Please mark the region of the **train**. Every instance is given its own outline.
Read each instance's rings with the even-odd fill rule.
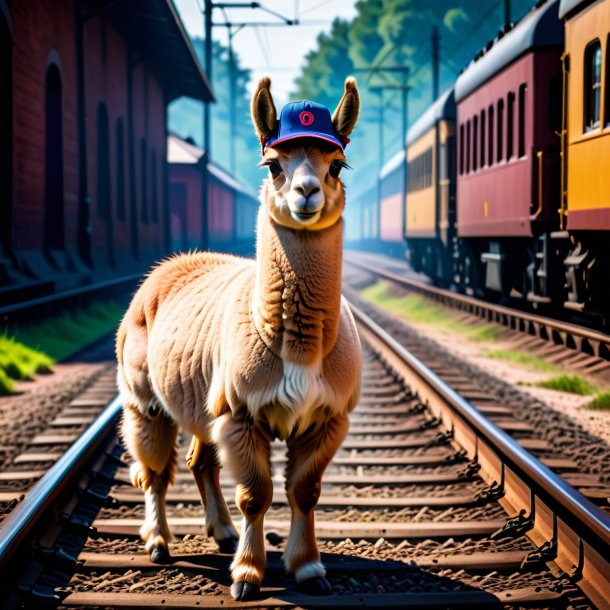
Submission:
[[[361,194],[351,208],[356,217],[348,226],[347,243],[367,245],[351,226],[366,226],[368,246],[389,254],[396,250],[395,236],[382,233],[379,226],[390,223],[383,206],[390,196],[401,199],[400,209],[393,208],[394,224],[402,227],[403,250],[412,268],[429,276],[436,284],[500,302],[517,301],[534,308],[587,314],[607,326],[610,310],[610,291],[606,287],[610,266],[610,250],[605,243],[610,226],[610,0],[539,0],[517,25],[503,29],[476,56],[456,80],[407,131],[402,157],[406,179],[401,186],[387,166],[382,169],[378,189]]]

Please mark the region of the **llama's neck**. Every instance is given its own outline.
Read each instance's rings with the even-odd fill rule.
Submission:
[[[342,248],[343,226],[342,219],[329,228],[319,231],[295,230],[277,225],[268,215],[263,204],[259,213],[257,241],[257,274],[252,306],[255,324],[265,343],[286,362],[306,366],[318,363],[331,351],[337,339],[341,302]]]

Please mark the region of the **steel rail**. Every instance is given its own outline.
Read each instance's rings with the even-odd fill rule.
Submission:
[[[0,527],[0,571],[4,571],[17,550],[42,517],[60,495],[68,483],[73,482],[109,434],[120,413],[121,403],[117,395],[112,401],[88,428],[34,486],[26,495],[24,500],[13,510]]]
[[[91,296],[98,292],[111,291],[123,291],[131,286],[135,287],[137,283],[142,277],[144,273],[137,273],[108,280],[71,289],[0,307],[0,318],[8,318],[12,316],[20,315],[33,310],[39,311],[41,307],[61,305],[65,302]]]
[[[588,342],[598,357],[608,359],[608,356],[601,355],[599,347],[603,344],[610,355],[610,335],[571,323],[564,322],[501,305],[486,302],[470,296],[457,293],[450,290],[439,288],[411,278],[407,278],[387,270],[366,263],[347,253],[345,257],[346,262],[376,275],[390,280],[412,290],[416,290],[426,295],[431,295],[441,301],[456,303],[463,306],[493,314],[492,317],[486,316],[488,320],[492,320],[509,327],[513,328],[509,322],[511,319],[523,321],[533,326],[536,332],[536,336],[540,336],[540,328],[545,327],[555,331],[560,338],[565,342],[563,335],[575,337]],[[503,316],[507,323],[501,320]],[[553,340],[550,336],[545,339]]]
[[[529,453],[442,380],[356,306],[350,303],[351,309],[363,336],[386,355],[391,352],[390,365],[400,364],[409,384],[452,431],[460,431],[453,437],[465,446],[472,458],[481,462],[481,458],[486,461],[482,470],[491,474],[487,478],[497,482],[510,497],[509,506],[517,515],[522,508],[532,518],[533,538],[536,543],[548,540],[549,526],[553,537],[552,542],[557,545],[557,519],[561,520],[561,533],[566,537],[562,529],[564,523],[573,533],[575,544],[568,544],[562,539],[560,552],[565,558],[562,567],[567,573],[571,568],[575,577],[587,570],[594,571],[602,581],[602,586],[595,582],[587,593],[605,606],[610,606],[610,517]],[[593,566],[587,565],[589,547],[594,550]],[[544,511],[550,511],[550,527]],[[597,569],[600,563],[604,564],[602,570]],[[493,464],[498,459],[500,466]]]

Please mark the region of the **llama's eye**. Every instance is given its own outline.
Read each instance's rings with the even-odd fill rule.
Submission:
[[[347,164],[342,160],[335,159],[337,160],[332,161],[329,168],[329,174],[332,178],[337,179],[340,175],[343,168],[347,167]]]
[[[278,177],[282,172],[282,168],[280,164],[276,159],[271,159],[273,160],[270,160],[268,164],[267,164],[271,175],[274,179]]]

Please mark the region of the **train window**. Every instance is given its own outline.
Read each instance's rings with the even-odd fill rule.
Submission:
[[[478,116],[474,116],[473,121],[473,152],[472,163],[473,171],[476,171],[478,167]]]
[[[605,126],[610,126],[610,58],[610,35],[609,33],[606,43],[606,50],[605,73],[605,97],[604,120]]]
[[[459,158],[460,156],[459,165],[459,174],[463,176],[464,170],[464,124],[460,124],[460,132],[459,136],[460,142],[460,147]]]
[[[498,100],[497,109],[497,163],[503,160],[504,151],[503,142],[503,132],[504,110],[504,100]]]
[[[518,156],[521,157],[525,156],[525,107],[527,84],[522,84],[519,88],[519,97],[518,102],[519,106],[518,110],[519,114],[518,121]]]
[[[486,159],[485,149],[486,143],[486,111],[482,109],[480,117],[480,131],[481,135],[480,140],[480,166],[482,169],[485,165]]]
[[[140,169],[141,191],[141,223],[148,224],[148,205],[147,172],[147,145],[145,139],[141,137],[140,142]]]
[[[584,90],[584,130],[588,131],[599,127],[600,121],[601,76],[601,67],[602,61],[601,46],[598,39],[587,46],[585,53]]]
[[[490,166],[493,165],[494,150],[494,106],[493,104],[488,107],[488,163]]]
[[[472,121],[468,120],[466,129],[467,133],[466,152],[466,173],[470,172],[471,147],[471,122]]]
[[[515,96],[513,92],[509,92],[507,102],[507,160],[510,160],[512,158],[514,149],[514,114]]]
[[[124,124],[123,119],[118,119],[116,125],[116,194],[117,216],[119,220],[124,221],[126,216],[125,193],[125,147]]]

